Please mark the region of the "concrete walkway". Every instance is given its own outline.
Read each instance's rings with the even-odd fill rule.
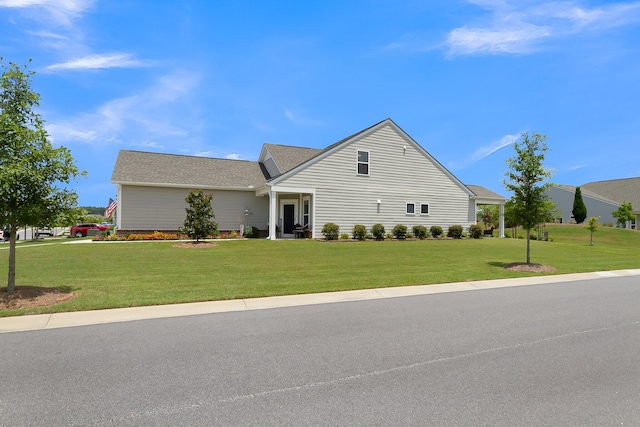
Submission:
[[[297,295],[178,304],[60,313],[0,318],[0,333],[58,328],[171,317],[261,309],[377,299],[485,289],[578,281],[613,277],[640,276],[640,269],[613,271],[530,277],[521,278],[477,281],[430,285],[409,286]]]

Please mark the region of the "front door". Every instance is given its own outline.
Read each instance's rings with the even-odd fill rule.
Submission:
[[[297,214],[298,200],[281,200],[280,207],[280,215],[282,226],[282,237],[294,237],[294,226],[297,222]]]

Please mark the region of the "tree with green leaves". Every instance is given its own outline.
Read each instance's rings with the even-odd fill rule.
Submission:
[[[185,200],[189,205],[186,209],[186,218],[180,231],[197,242],[201,239],[214,234],[217,230],[217,223],[211,220],[215,217],[211,203],[213,195],[211,194],[205,195],[202,190],[191,190]]]
[[[587,216],[587,208],[583,200],[581,191],[580,187],[576,187],[574,199],[572,212],[574,219],[578,224],[583,223]]]
[[[39,227],[49,226],[65,212],[70,210],[76,205],[77,193],[65,187],[77,176],[86,174],[78,169],[69,150],[64,147],[54,148],[50,142],[41,116],[33,110],[39,105],[40,95],[32,90],[31,79],[34,73],[14,63],[4,64],[0,57],[0,64],[3,70],[0,79],[0,224],[6,227],[10,233],[7,292],[15,291],[16,257],[15,246],[18,228],[27,225]]]
[[[584,228],[590,231],[590,236],[591,234],[590,241],[590,246],[593,246],[593,233],[598,230],[599,224],[596,222],[600,219],[599,215],[598,217],[590,217],[587,224]]]
[[[477,219],[483,223],[485,229],[489,229],[491,227],[497,227],[499,223],[499,206],[495,205],[484,205],[479,208]]]
[[[636,215],[632,214],[633,208],[631,203],[623,200],[622,204],[618,207],[618,209],[612,212],[612,215],[615,219],[616,217],[617,225],[622,228],[625,228],[628,221],[630,221],[636,218]]]
[[[514,142],[515,157],[507,159],[509,170],[506,174],[505,187],[513,193],[511,208],[514,220],[526,230],[526,262],[530,265],[530,231],[549,216],[549,206],[546,191],[550,184],[547,180],[551,178],[552,172],[543,165],[545,154],[549,149],[545,143],[546,136],[541,134],[524,132],[521,134],[522,142]]]

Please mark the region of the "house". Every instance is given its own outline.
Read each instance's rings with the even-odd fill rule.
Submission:
[[[634,215],[640,215],[640,177],[590,182],[580,186],[583,200],[587,208],[587,217],[600,216],[600,222],[607,223],[617,223],[611,212],[618,209],[622,202],[626,201],[632,203]],[[547,193],[556,206],[560,213],[562,223],[569,223],[573,221],[572,213],[576,187],[567,185],[555,185],[550,187]],[[636,219],[627,224],[627,228],[636,228]]]
[[[459,224],[466,228],[475,222],[477,205],[486,203],[504,205],[504,198],[481,187],[473,187],[475,191],[460,181],[389,118],[323,149],[264,144],[257,162],[120,150],[111,181],[117,185],[117,228],[122,232],[175,231],[182,225],[185,215],[185,198],[191,188],[213,193],[212,205],[219,230],[239,230],[242,225],[256,227],[271,238],[294,237],[295,224],[299,224],[311,231],[312,237],[320,237],[323,225],[329,222],[338,223],[342,232],[350,233],[355,224],[371,225],[381,222],[389,232],[396,224],[403,224],[410,228],[416,225],[440,225],[446,230],[450,225]]]

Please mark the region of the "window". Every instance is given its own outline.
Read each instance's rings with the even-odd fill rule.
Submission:
[[[421,204],[420,207],[420,214],[423,215],[429,215],[429,204]]]
[[[304,198],[303,201],[303,226],[308,229],[310,228],[310,222],[309,224],[310,214],[310,201],[308,198]]]
[[[406,214],[409,215],[414,215],[415,213],[415,204],[413,203],[407,203],[406,206]]]
[[[357,153],[357,174],[360,175],[369,175],[369,152],[367,151],[362,151],[358,150]]]

